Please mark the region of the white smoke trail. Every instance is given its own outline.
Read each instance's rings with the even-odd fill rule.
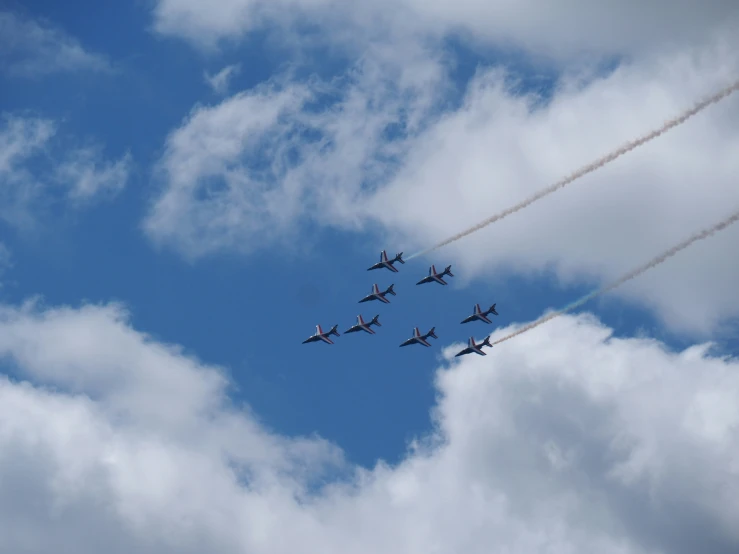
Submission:
[[[496,345],[528,331],[556,317],[574,309],[594,298],[609,291],[638,276],[650,269],[662,263],[697,241],[705,239],[720,231],[739,220],[739,211],[719,223],[709,228],[699,232],[638,268],[627,273],[617,280],[606,286],[584,296],[560,310],[544,316],[537,320],[522,327],[516,331],[492,343]]]
[[[570,183],[602,167],[643,144],[659,136],[669,130],[681,124],[707,107],[718,102],[739,89],[739,80],[713,95],[699,102],[692,108],[665,123],[662,127],[620,147],[611,153],[588,165],[583,167],[565,178],[547,188],[543,189],[527,199],[481,222],[476,225],[449,238],[427,249],[412,255],[407,260],[423,255],[467,236],[491,224],[528,206],[538,200],[564,187]]]

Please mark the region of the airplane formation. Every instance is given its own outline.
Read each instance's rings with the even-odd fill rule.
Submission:
[[[438,339],[433,326],[426,334],[421,334],[419,328],[415,327],[410,338],[399,345],[401,347],[417,344],[430,347],[429,337]],[[384,268],[396,273],[400,271],[394,266],[395,263],[406,264],[402,257],[402,252],[397,254],[394,259],[389,259],[384,249],[380,255],[380,261],[366,270],[370,271]],[[373,284],[371,293],[364,297],[359,302],[379,301],[385,303],[390,303],[387,295],[397,296],[392,284],[381,292],[377,284]],[[381,326],[378,314],[367,323],[360,313],[355,324],[344,332],[345,334],[363,331],[370,334],[376,334],[371,326]],[[437,272],[435,266],[431,265],[429,269],[429,274],[418,282],[417,285],[429,283],[449,284],[442,278],[446,276],[453,277],[450,264],[441,272]],[[498,315],[494,303],[488,310],[482,311],[480,304],[475,304],[472,314],[460,322],[462,324],[474,321],[480,321],[489,324],[493,322],[487,317],[491,314]],[[321,325],[316,325],[316,333],[303,341],[303,344],[321,341],[330,344],[334,344],[330,337],[331,335],[340,336],[337,323],[329,331],[323,332]],[[492,347],[489,335],[478,344],[473,336],[469,337],[467,347],[455,355],[460,356],[473,353],[484,356],[483,346]]]

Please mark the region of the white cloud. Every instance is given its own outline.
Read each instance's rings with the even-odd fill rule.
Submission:
[[[98,150],[89,146],[72,151],[67,159],[57,167],[55,171],[58,180],[67,185],[69,189],[68,196],[74,201],[86,201],[94,198],[98,199],[105,196],[112,197],[124,189],[132,167],[132,156],[127,152],[122,158],[114,162],[107,162],[103,160]]]
[[[294,233],[298,221],[310,217],[329,222],[340,221],[350,226],[361,223],[355,209],[363,188],[371,188],[387,179],[407,146],[403,140],[387,139],[388,126],[395,126],[400,139],[417,134],[437,98],[447,91],[439,61],[410,42],[399,57],[393,47],[378,48],[340,83],[311,82],[282,84],[279,80],[239,93],[215,106],[196,106],[182,126],[170,134],[160,166],[164,187],[144,222],[146,230],[155,241],[175,247],[190,258],[231,247],[247,252]],[[330,108],[322,109],[329,98]]]
[[[676,44],[702,43],[715,32],[722,31],[731,34],[739,21],[739,6],[732,0],[708,0],[699,4],[691,0],[628,0],[620,2],[592,2],[588,0],[555,0],[548,2],[525,0],[513,2],[502,0],[415,0],[364,2],[351,2],[331,0],[221,0],[205,4],[196,0],[159,0],[153,12],[156,29],[161,33],[183,37],[200,46],[213,47],[222,39],[235,40],[260,27],[276,23],[291,28],[305,21],[321,25],[328,40],[365,38],[380,26],[396,31],[400,34],[419,33],[434,36],[456,34],[482,44],[519,49],[550,58],[564,59],[574,56],[635,54],[648,49],[668,48]]]
[[[55,127],[51,121],[38,118],[15,117],[4,113],[3,129],[0,135],[0,173],[6,174],[14,170],[17,163],[42,148],[56,131]]]
[[[99,148],[91,146],[79,147],[69,147],[55,140],[59,128],[54,121],[38,117],[13,113],[4,113],[0,122],[0,196],[3,201],[0,210],[0,218],[17,227],[30,227],[37,221],[37,210],[41,210],[54,198],[56,189],[60,187],[67,199],[75,203],[88,202],[113,196],[124,187],[132,167],[132,159],[128,153],[115,163],[104,160]]]
[[[3,114],[2,125],[0,129],[0,177],[2,200],[2,208],[0,208],[0,217],[9,223],[22,227],[30,225],[33,220],[26,207],[38,197],[39,187],[27,163],[45,150],[50,139],[56,133],[56,127],[52,121],[44,119]]]
[[[75,39],[62,30],[45,22],[39,22],[12,12],[0,12],[0,62],[4,70],[11,74],[26,77],[34,77],[51,73],[80,71],[81,70],[106,71],[110,69],[110,65],[106,58],[101,55],[89,52]]]
[[[308,493],[308,484],[342,461],[340,450],[320,439],[287,438],[269,433],[248,413],[230,404],[223,371],[186,355],[175,346],[161,344],[129,327],[126,311],[116,305],[46,308],[31,303],[22,307],[3,306],[0,312],[0,359],[13,363],[13,372],[35,384],[0,378],[0,550],[44,553],[52,549],[97,552],[101,543],[113,552],[294,552],[306,548],[327,553],[414,552],[691,553],[699,550],[728,554],[738,548],[739,486],[739,414],[734,401],[739,391],[739,367],[735,361],[708,358],[702,345],[678,354],[651,340],[609,338],[610,331],[586,316],[561,318],[493,349],[485,359],[476,356],[449,361],[435,374],[440,400],[434,410],[435,434],[416,444],[396,468],[379,463],[372,471],[343,467],[356,473],[350,483],[335,482],[318,493]],[[461,345],[446,348],[447,358]]]
[[[468,88],[461,108],[438,113],[449,87],[447,59],[410,41],[399,49],[395,43],[371,49],[340,84],[340,100],[326,103],[326,91],[337,95],[337,86],[315,81],[287,85],[277,94],[263,88],[239,94],[214,107],[200,108],[169,138],[163,164],[164,190],[145,223],[151,236],[192,258],[226,248],[248,252],[294,234],[304,220],[356,229],[370,222],[406,253],[432,244],[506,208],[686,110],[696,100],[735,80],[736,52],[721,41],[691,53],[650,55],[621,66],[609,76],[584,79],[582,73],[565,73],[550,103],[543,106],[535,97],[521,97],[500,70],[481,70]],[[457,283],[500,271],[538,272],[550,268],[563,281],[605,284],[739,207],[735,176],[739,173],[739,112],[736,98],[731,97],[697,115],[687,123],[531,207],[431,256],[461,265]],[[739,265],[729,253],[738,231],[732,227],[615,292],[648,305],[674,330],[701,333],[713,331],[722,320],[739,315]]]
[[[731,67],[735,54],[716,50],[699,59],[685,57],[662,59],[622,67],[609,77],[580,88],[560,91],[548,107],[531,111],[527,106],[528,98],[517,98],[503,88],[496,74],[483,74],[471,84],[464,107],[429,130],[415,145],[402,172],[373,198],[367,209],[414,244],[427,247],[513,205],[573,171],[654,128],[692,105],[693,101],[735,80]],[[739,148],[737,96],[706,110],[691,121],[532,206],[429,257],[454,260],[462,266],[459,273],[472,277],[511,269],[528,273],[552,268],[563,281],[590,280],[603,285],[739,208],[736,178],[739,171],[739,159],[731,153]],[[654,308],[673,329],[710,332],[722,318],[739,315],[739,294],[733,284],[739,277],[739,265],[729,252],[739,229],[730,228],[616,291]]]
[[[227,93],[231,79],[241,71],[241,64],[233,64],[225,67],[213,76],[206,72],[204,77],[207,83],[216,94],[223,95]]]

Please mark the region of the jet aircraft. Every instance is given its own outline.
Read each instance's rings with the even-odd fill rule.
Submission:
[[[493,304],[486,312],[482,312],[479,304],[475,304],[473,311],[473,314],[466,318],[461,322],[462,324],[476,320],[479,320],[489,324],[493,322],[486,316],[492,313],[496,315],[499,315],[495,308],[496,304]]]
[[[398,269],[393,266],[394,262],[398,262],[402,264],[406,264],[402,258],[402,252],[398,253],[394,259],[390,260],[389,261],[385,250],[382,250],[380,258],[380,262],[375,264],[366,271],[368,271],[377,269],[386,268],[394,272],[398,272]]]
[[[448,284],[441,278],[445,275],[454,276],[450,271],[451,265],[447,266],[443,272],[437,273],[433,264],[429,269],[429,275],[418,282],[417,285],[432,282],[436,282],[444,285]]]
[[[413,344],[421,344],[429,348],[432,345],[426,340],[428,337],[432,337],[438,339],[437,335],[435,333],[435,327],[432,327],[425,335],[421,335],[417,326],[413,330],[413,336],[409,339],[404,342],[400,345],[401,347]]]
[[[484,356],[487,354],[481,350],[483,346],[488,346],[492,348],[492,346],[489,341],[490,337],[491,336],[487,336],[481,343],[477,344],[472,336],[468,341],[468,347],[459,352],[455,357],[472,353],[475,353]]]
[[[313,342],[319,341],[323,341],[329,344],[335,344],[329,337],[331,335],[340,336],[337,330],[338,325],[334,325],[328,332],[323,332],[321,326],[317,324],[316,329],[316,333],[304,341],[303,340],[303,344]]]
[[[375,331],[370,328],[372,325],[381,326],[378,320],[379,316],[380,315],[376,315],[369,323],[365,323],[361,314],[357,316],[357,324],[356,324],[344,332],[346,334],[360,331],[364,331],[370,334],[375,334]]]
[[[372,289],[372,293],[363,298],[359,303],[370,301],[377,300],[381,301],[385,303],[391,303],[386,297],[387,294],[392,294],[394,297],[396,294],[393,289],[394,285],[395,284],[391,284],[384,292],[380,292],[377,284],[373,284]]]

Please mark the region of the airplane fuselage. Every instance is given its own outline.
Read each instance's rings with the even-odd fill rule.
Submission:
[[[396,294],[393,290],[394,285],[390,285],[384,292],[381,292],[378,287],[377,284],[373,284],[372,289],[372,293],[360,300],[359,303],[367,302],[369,301],[378,300],[384,303],[391,303],[385,296],[389,294],[395,295]]]
[[[373,270],[385,268],[390,270],[394,272],[398,272],[398,269],[397,269],[393,266],[391,262],[379,262],[368,269],[369,272],[369,270]]]
[[[489,342],[489,335],[481,343],[477,344],[472,336],[468,340],[468,346],[455,355],[455,357],[473,353],[484,356],[487,354],[481,350],[483,346],[487,346],[492,347],[492,346]]]
[[[315,342],[320,341],[330,344],[334,344],[332,340],[328,336],[334,334],[332,335],[340,336],[337,330],[336,331],[337,326],[335,325],[332,329],[327,332],[323,332],[321,326],[317,324],[316,329],[316,333],[307,339],[303,341],[303,344]]]
[[[433,264],[429,269],[429,274],[418,282],[417,285],[433,282],[436,282],[442,285],[447,285],[447,283],[443,280],[443,276],[446,275],[453,276],[450,270],[451,266],[448,266],[442,273],[437,273]]]
[[[365,302],[371,301],[378,300],[385,303],[390,303],[390,302],[387,298],[386,300],[384,293],[381,293],[377,294],[371,294],[359,301],[360,303]]]
[[[404,263],[402,259],[402,252],[395,257],[394,259],[390,260],[388,258],[385,250],[382,250],[380,257],[380,261],[369,268],[368,267],[368,271],[372,270],[385,268],[389,270],[395,272],[399,270],[392,265],[396,262]]]
[[[364,331],[371,334],[375,334],[375,331],[374,331],[366,325],[356,325],[345,331],[344,332],[345,334],[350,333],[362,331]]]
[[[480,314],[474,314],[464,319],[461,323],[466,323],[471,322],[477,320],[483,321],[484,322],[490,324],[493,322],[484,315]]]
[[[407,340],[400,345],[401,347],[413,344],[421,344],[425,346],[429,347],[432,345],[422,338],[418,337],[414,337],[412,338]]]
[[[400,344],[401,347],[413,344],[421,344],[427,347],[432,345],[427,341],[428,337],[432,337],[437,338],[434,332],[435,328],[434,326],[427,334],[421,335],[418,328],[413,328],[413,336],[409,339]]]

